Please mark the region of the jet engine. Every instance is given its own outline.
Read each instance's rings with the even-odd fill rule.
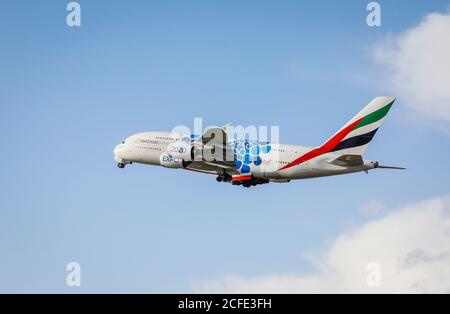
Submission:
[[[184,159],[178,158],[174,158],[170,156],[166,153],[162,153],[160,156],[160,163],[163,167],[175,169],[184,168],[187,166],[187,163],[182,160]]]
[[[167,151],[168,155],[176,159],[180,159],[186,161],[192,161],[194,158],[194,147],[191,143],[183,142],[178,142],[170,144],[167,148]]]

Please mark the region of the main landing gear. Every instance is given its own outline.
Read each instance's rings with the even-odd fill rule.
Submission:
[[[254,187],[258,185],[261,185],[269,183],[269,180],[257,178],[253,178],[250,180],[246,180],[234,181],[233,180],[232,185],[238,186],[242,186],[246,188]]]
[[[246,188],[248,188],[256,186],[262,183],[257,183],[257,182],[253,180],[251,181],[238,181],[232,182],[232,186],[233,185],[239,186],[240,185]]]
[[[225,173],[226,174],[220,175],[216,178],[217,182],[231,182],[232,178],[231,176]]]

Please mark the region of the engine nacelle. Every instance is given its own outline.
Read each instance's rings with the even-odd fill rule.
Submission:
[[[194,147],[191,143],[181,142],[171,143],[167,148],[167,154],[175,159],[180,159],[186,161],[192,161],[194,158]]]
[[[174,158],[170,156],[166,153],[162,153],[160,156],[160,163],[163,167],[170,168],[174,169],[185,168],[186,165],[183,159],[178,158]]]

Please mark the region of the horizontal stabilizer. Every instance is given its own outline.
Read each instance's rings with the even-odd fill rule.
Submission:
[[[339,157],[330,161],[330,163],[339,166],[344,166],[342,167],[349,166],[359,166],[365,164],[361,155],[343,155]]]

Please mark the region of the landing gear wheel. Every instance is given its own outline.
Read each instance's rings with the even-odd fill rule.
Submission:
[[[226,174],[223,176],[223,181],[226,182],[230,182],[232,181],[232,177],[230,175]]]
[[[242,184],[244,185],[243,186],[246,188],[249,188],[253,185],[250,183],[246,182]]]
[[[223,180],[224,179],[220,176],[219,176],[216,178],[217,182],[222,182]]]
[[[125,168],[125,163],[118,163],[117,167],[118,165],[118,168],[124,169],[122,168]]]

